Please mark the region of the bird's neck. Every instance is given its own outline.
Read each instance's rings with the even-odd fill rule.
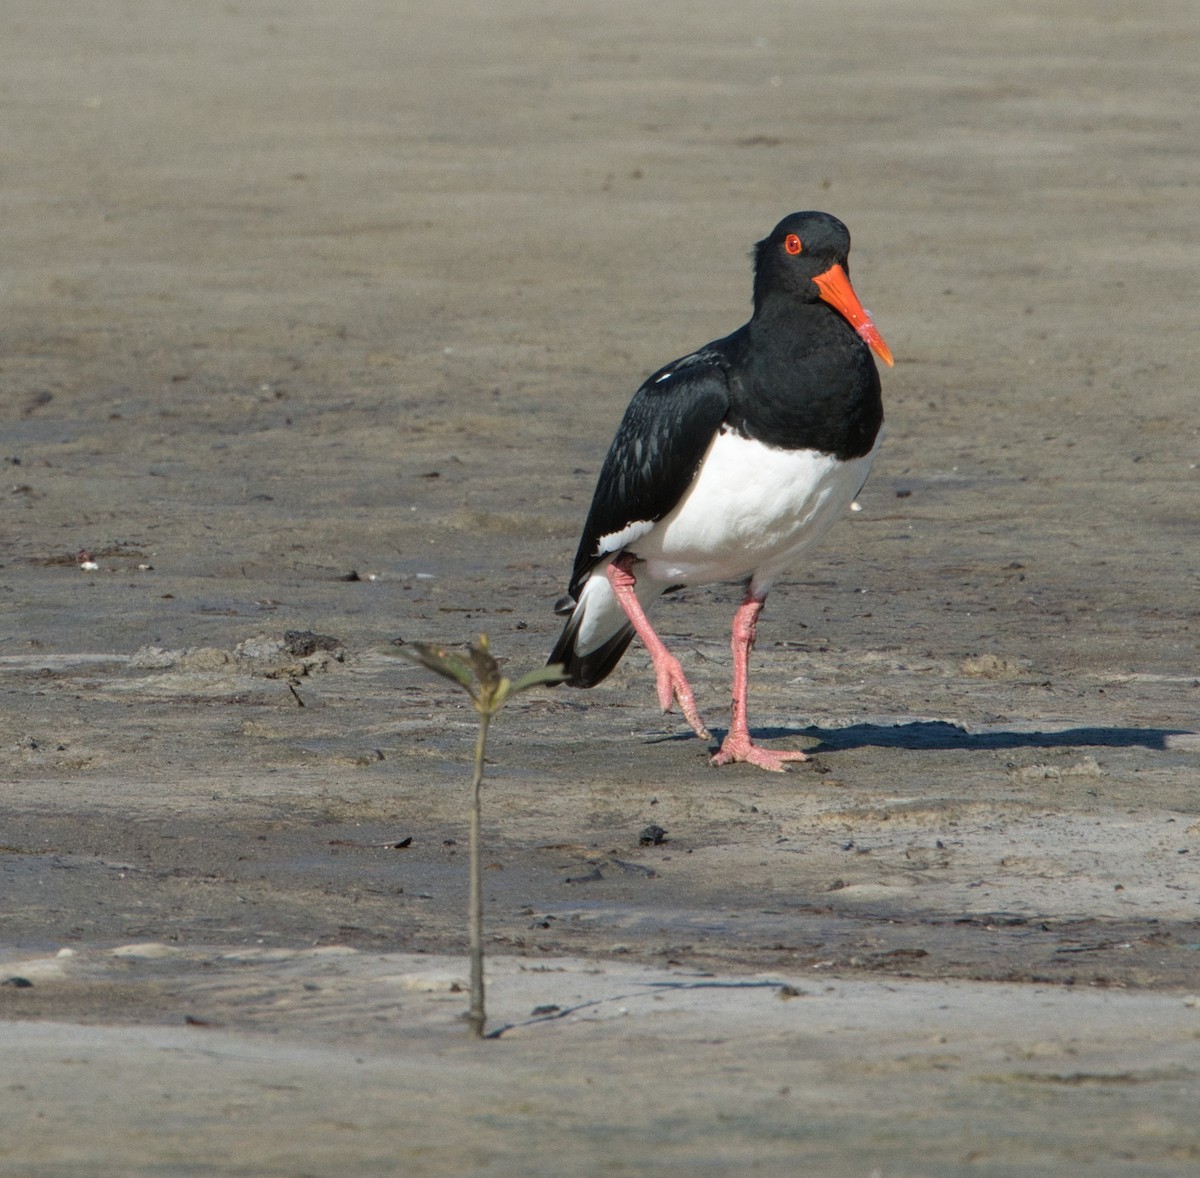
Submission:
[[[751,339],[758,343],[764,354],[773,354],[794,360],[843,340],[844,333],[854,331],[837,311],[822,301],[808,301],[785,295],[769,295],[758,304],[748,326]]]

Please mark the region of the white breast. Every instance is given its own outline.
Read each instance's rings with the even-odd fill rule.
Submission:
[[[810,450],[783,450],[724,429],[713,440],[688,491],[676,508],[647,534],[628,546],[645,564],[644,575],[663,584],[697,584],[753,578],[755,588],[763,590],[811,544],[818,540],[847,509],[864,483],[876,451],[848,462]]]

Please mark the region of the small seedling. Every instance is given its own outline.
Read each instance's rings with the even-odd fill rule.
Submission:
[[[488,730],[492,718],[510,698],[534,686],[560,682],[564,676],[558,665],[539,668],[513,681],[501,675],[499,665],[490,652],[487,634],[481,634],[477,642],[469,646],[467,658],[436,644],[413,643],[388,647],[389,653],[397,654],[455,683],[468,693],[479,718],[469,809],[469,874],[468,927],[470,970],[470,1007],[467,1018],[473,1034],[482,1039],[485,1025],[480,832],[480,798]]]

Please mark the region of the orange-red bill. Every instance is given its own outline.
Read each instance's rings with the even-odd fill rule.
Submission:
[[[850,323],[875,354],[889,367],[894,363],[890,350],[855,294],[847,274],[840,265],[836,264],[813,279],[821,293],[821,298],[840,312]]]

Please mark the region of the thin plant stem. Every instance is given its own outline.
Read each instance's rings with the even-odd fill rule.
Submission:
[[[477,736],[469,815],[469,876],[468,921],[470,975],[470,1003],[468,1022],[475,1037],[483,1038],[485,1025],[485,1004],[483,962],[483,914],[480,839],[481,811],[481,786],[483,777],[486,742],[492,712],[479,708],[479,728]]]
[[[478,643],[470,645],[469,657],[465,658],[437,644],[414,643],[409,646],[393,643],[387,652],[399,655],[453,682],[469,694],[479,719],[469,810],[468,944],[470,968],[470,1006],[466,1017],[471,1033],[478,1038],[484,1038],[486,1025],[483,956],[483,906],[481,864],[481,787],[484,774],[486,743],[490,721],[510,697],[538,685],[561,682],[564,677],[563,667],[555,665],[533,670],[513,681],[503,676],[496,660],[490,653],[486,634],[480,634]]]

